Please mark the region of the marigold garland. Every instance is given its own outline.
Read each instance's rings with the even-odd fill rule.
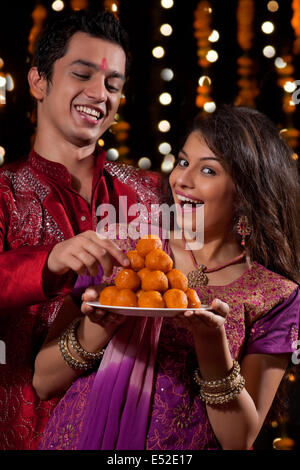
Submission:
[[[293,0],[292,3],[293,16],[291,20],[291,24],[294,30],[296,38],[295,39],[293,47],[293,53],[297,56],[300,52],[300,0]]]
[[[242,106],[255,107],[255,97],[259,94],[259,90],[255,76],[256,76],[256,66],[254,60],[248,55],[252,47],[254,35],[254,30],[253,26],[254,20],[255,8],[253,0],[239,0],[236,13],[237,19],[237,40],[240,47],[243,51],[243,55],[238,58],[237,61],[238,67],[237,72],[239,76],[238,83],[239,90],[238,95],[235,101],[235,105]]]
[[[87,9],[88,7],[88,0],[71,0],[70,3],[71,8],[76,11],[81,10]]]
[[[295,71],[293,63],[293,57],[291,53],[282,57],[283,61],[287,64],[282,68],[277,68],[278,79],[277,82],[280,87],[282,87],[283,93],[282,104],[283,112],[285,113],[287,122],[287,129],[282,133],[282,137],[286,140],[288,144],[291,148],[296,149],[299,145],[300,131],[294,127],[292,116],[296,110],[296,106],[293,102],[291,93],[285,90],[285,85],[288,81],[292,83],[295,81],[294,74]],[[293,54],[300,54],[300,0],[293,0],[292,4],[293,14],[291,24],[294,30],[295,38],[292,50]],[[297,159],[294,157],[298,154],[294,154],[292,158]]]
[[[45,20],[47,16],[47,10],[43,5],[39,4],[35,7],[35,8],[32,13],[33,25],[29,33],[28,42],[28,50],[29,52],[33,57],[34,53],[35,47],[37,40],[39,36],[42,31]]]
[[[294,128],[292,120],[292,116],[296,109],[296,107],[292,100],[291,93],[286,91],[284,87],[287,82],[294,82],[293,73],[294,75],[294,67],[292,63],[293,58],[292,55],[281,56],[282,58],[287,65],[283,68],[277,68],[278,79],[277,80],[278,85],[282,88],[283,92],[282,105],[283,111],[286,116],[287,125],[287,129],[282,132],[282,137],[287,141],[288,145],[294,149],[298,147],[299,141],[300,132]]]
[[[118,151],[119,155],[119,160],[125,163],[134,163],[129,158],[130,149],[127,143],[129,138],[129,134],[131,127],[129,123],[122,119],[121,115],[124,107],[126,103],[126,98],[124,94],[122,94],[118,113],[118,118],[112,126],[111,125],[110,131],[114,136],[116,143],[116,147]],[[119,13],[120,2],[117,0],[104,0],[103,5],[106,11],[113,13],[116,18],[119,19],[118,13]]]

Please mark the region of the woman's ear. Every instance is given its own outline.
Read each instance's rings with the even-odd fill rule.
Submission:
[[[43,100],[44,97],[46,93],[47,87],[47,83],[46,79],[42,76],[41,77],[36,67],[33,67],[29,70],[28,75],[28,80],[30,88],[31,94],[39,101]]]

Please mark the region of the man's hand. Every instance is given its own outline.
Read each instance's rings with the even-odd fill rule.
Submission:
[[[78,274],[84,274],[87,268],[91,276],[97,275],[99,263],[103,268],[105,276],[111,275],[114,264],[115,265],[129,266],[130,262],[126,255],[122,251],[112,240],[106,239],[101,239],[96,232],[89,230],[67,240],[57,244],[52,250],[48,258],[48,269],[55,274],[64,274],[71,269]]]

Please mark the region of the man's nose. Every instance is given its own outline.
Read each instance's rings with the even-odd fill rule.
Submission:
[[[107,90],[104,77],[103,79],[96,78],[98,79],[96,79],[92,80],[86,88],[85,91],[86,95],[90,98],[98,102],[105,102],[107,99]]]

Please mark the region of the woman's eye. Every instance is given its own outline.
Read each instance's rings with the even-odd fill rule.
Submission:
[[[203,173],[206,174],[211,175],[215,175],[216,173],[215,171],[208,167],[204,167],[202,170]]]
[[[186,161],[184,158],[178,158],[177,166],[178,165],[180,167],[187,167],[188,165],[187,159]]]

